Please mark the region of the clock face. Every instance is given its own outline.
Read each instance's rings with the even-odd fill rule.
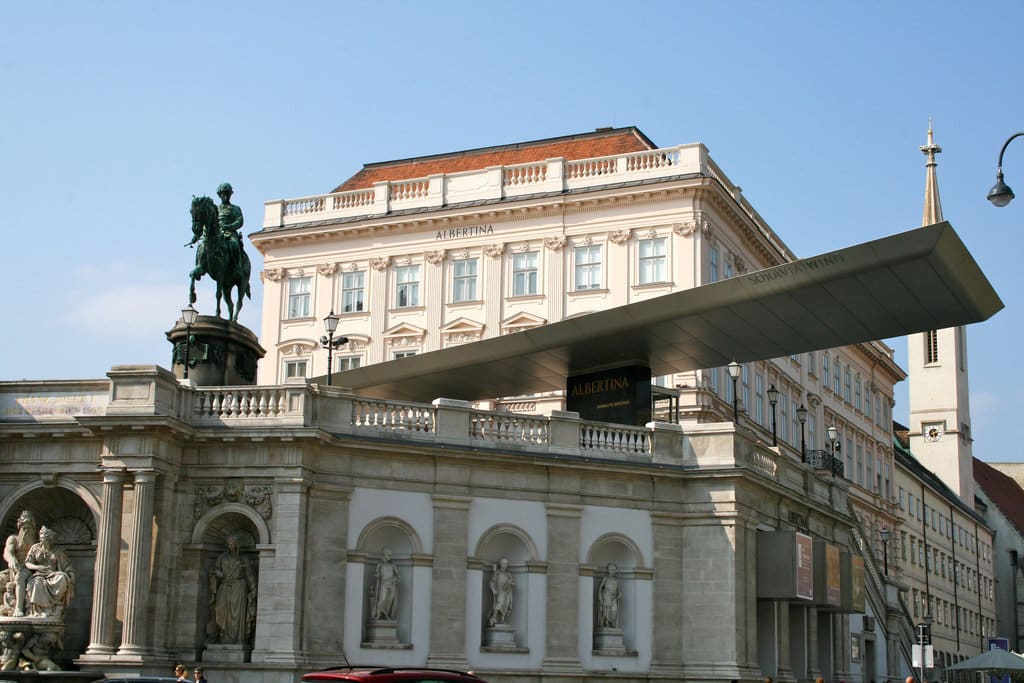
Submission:
[[[943,432],[942,424],[933,424],[931,425],[926,425],[924,429],[925,435],[925,439],[930,442],[937,442],[942,438]]]

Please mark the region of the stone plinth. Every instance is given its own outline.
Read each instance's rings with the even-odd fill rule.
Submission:
[[[604,627],[596,629],[594,636],[594,654],[600,655],[619,656],[634,654],[626,649],[624,643],[623,629]]]
[[[242,663],[248,661],[251,653],[251,648],[243,644],[208,644],[203,651],[203,662],[219,662]]]
[[[199,316],[191,328],[192,341],[189,350],[189,382],[195,386],[251,386],[256,384],[256,364],[266,353],[259,343],[256,335],[243,325],[212,316]],[[166,335],[173,347],[172,356],[173,372],[180,380],[185,375],[183,362],[186,352],[187,327],[180,319]]]
[[[503,624],[487,627],[484,632],[484,643],[481,649],[487,652],[520,653],[527,653],[528,649],[517,645],[515,638],[515,630],[511,625]]]
[[[397,621],[393,620],[372,620],[367,624],[366,640],[360,644],[362,647],[367,648],[399,650],[404,649],[412,649],[412,643],[400,643],[397,632]]]

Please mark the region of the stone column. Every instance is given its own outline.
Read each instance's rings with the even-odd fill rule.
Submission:
[[[116,652],[115,635],[115,621],[118,593],[123,498],[124,470],[103,470],[103,481],[100,525],[98,537],[94,576],[92,614],[90,629],[90,642],[84,656],[108,657]]]
[[[795,677],[790,660],[790,626],[789,603],[784,601],[773,602],[776,613],[777,674],[776,678],[780,681],[794,681]]]
[[[301,598],[305,587],[306,573],[305,559],[300,550],[304,543],[317,543],[319,539],[307,538],[308,481],[300,477],[275,479],[275,490],[273,551],[260,549],[259,585],[257,595],[257,623],[252,662],[282,664],[293,666],[302,665],[304,658],[301,640],[303,612]]]
[[[579,579],[580,521],[582,506],[550,503],[547,506],[548,551],[546,634],[546,649],[542,666],[545,671],[576,671],[580,669],[579,654]]]
[[[807,670],[808,678],[813,680],[822,675],[822,671],[819,664],[818,647],[818,621],[819,613],[816,607],[808,607],[806,610],[807,654]]]
[[[679,625],[684,623],[682,604],[679,587],[683,584],[683,532],[681,515],[660,513],[652,513],[654,555],[653,562],[654,579],[653,586],[653,623],[652,668],[659,671],[681,669],[683,661],[682,641],[679,635]]]
[[[134,520],[128,558],[125,591],[124,627],[121,646],[116,654],[126,657],[141,657],[149,652],[146,636],[149,591],[150,567],[152,552],[152,530],[156,472],[152,470],[134,471]]]
[[[430,653],[427,662],[429,666],[465,670],[468,666],[465,653],[468,541],[468,512],[470,499],[464,496],[444,495],[434,495],[433,500],[433,532],[434,538],[431,600]]]

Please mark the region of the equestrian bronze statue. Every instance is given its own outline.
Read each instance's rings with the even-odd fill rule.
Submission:
[[[229,202],[233,192],[231,184],[225,183],[218,187],[217,193],[223,203],[218,208],[208,196],[193,197],[191,209],[193,240],[185,246],[192,246],[198,242],[196,249],[195,267],[190,274],[189,302],[193,304],[196,300],[195,282],[208,273],[216,284],[216,315],[220,318],[222,298],[226,304],[229,320],[236,322],[245,296],[251,297],[250,283],[251,263],[244,249],[240,230],[243,224],[242,210]],[[231,292],[233,288],[237,288],[237,303],[232,303]]]

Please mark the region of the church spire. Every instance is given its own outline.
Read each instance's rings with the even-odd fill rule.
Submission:
[[[928,144],[919,148],[926,156],[926,181],[922,227],[944,221],[942,211],[938,188],[936,170],[937,163],[935,155],[942,152],[942,148],[935,144],[933,138],[932,122],[930,117],[927,136]]]

